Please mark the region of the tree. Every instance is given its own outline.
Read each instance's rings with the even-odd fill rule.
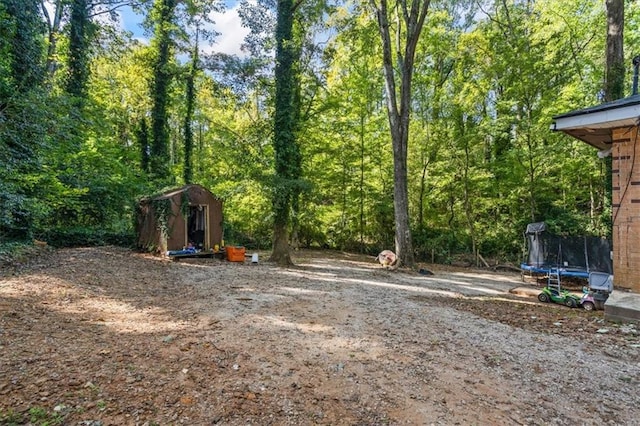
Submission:
[[[623,41],[624,17],[624,0],[606,0],[607,26],[606,51],[606,65],[604,95],[605,101],[613,101],[624,97],[624,83],[625,75]],[[610,211],[612,203],[612,156],[606,156],[605,161],[605,209]],[[607,224],[607,234],[610,236],[612,232],[612,223],[610,218]]]
[[[74,97],[78,106],[81,105],[86,94],[86,87],[89,71],[89,66],[87,62],[88,52],[88,28],[90,24],[89,17],[89,9],[88,0],[73,0],[71,7],[68,62],[68,75],[66,83],[66,89],[69,94]]]
[[[253,76],[259,76],[260,66],[264,72],[274,69],[275,89],[272,95],[274,108],[271,140],[274,151],[274,176],[267,182],[271,195],[274,226],[272,260],[282,265],[290,264],[289,244],[295,245],[299,234],[299,219],[304,205],[300,202],[307,185],[303,178],[303,159],[300,135],[305,133],[305,121],[310,115],[320,79],[313,66],[322,62],[318,55],[322,50],[314,40],[312,33],[330,10],[325,0],[288,2],[264,0],[255,2],[243,2],[239,12],[244,24],[252,30],[242,47],[252,52],[253,60],[244,64],[250,68],[239,69],[243,73],[251,69]],[[228,66],[234,64],[227,61]]]
[[[12,50],[12,76],[17,90],[22,93],[28,91],[42,83],[44,78],[44,71],[42,62],[43,50],[42,36],[44,27],[40,17],[39,1],[35,0],[3,0],[8,15],[13,18],[12,23],[14,30],[11,36]]]
[[[65,3],[61,0],[57,0],[49,5],[53,6],[53,17],[51,17],[45,0],[41,0],[41,9],[46,19],[48,39],[47,50],[47,63],[46,68],[49,77],[52,77],[56,70],[58,65],[56,59],[58,38],[63,17],[65,8]]]
[[[623,42],[624,18],[624,0],[606,0],[607,26],[606,51],[606,66],[604,96],[605,101],[611,101],[619,99],[624,96],[624,88],[625,72]]]
[[[304,156],[304,175],[313,189],[313,193],[305,194],[301,222],[301,241],[309,244],[328,245],[343,250],[355,250],[372,253],[392,246],[394,239],[393,212],[393,168],[392,153],[385,147],[388,142],[387,114],[380,96],[384,89],[384,79],[379,71],[380,65],[377,28],[366,13],[367,4],[337,10],[332,21],[337,34],[331,41],[325,52],[327,66],[325,90],[320,93],[315,112],[305,124],[303,152]]]
[[[141,117],[139,121],[138,125],[135,131],[135,138],[140,150],[140,166],[141,170],[147,173],[149,172],[149,145],[148,130],[147,121],[145,117]]]
[[[193,124],[197,98],[196,87],[196,80],[198,76],[200,68],[199,42],[201,35],[205,41],[213,41],[217,33],[202,29],[207,23],[212,24],[211,16],[212,12],[221,10],[221,6],[217,1],[197,0],[191,0],[186,3],[184,16],[181,18],[185,21],[184,38],[189,39],[194,39],[192,48],[186,50],[190,50],[191,60],[186,77],[186,92],[185,94],[186,108],[184,120],[184,159],[183,178],[185,183],[192,183],[193,179],[193,150],[194,146],[193,129]]]
[[[151,174],[155,180],[165,182],[171,179],[169,173],[169,141],[168,118],[169,88],[173,75],[171,64],[171,52],[174,41],[173,41],[176,0],[155,0],[151,17],[154,28],[154,38],[152,43],[153,55],[153,75],[150,90],[152,101],[150,166]]]
[[[394,207],[396,246],[396,252],[400,263],[410,267],[414,265],[414,257],[409,216],[409,205],[407,171],[407,160],[411,103],[411,87],[416,49],[431,0],[398,0],[390,11],[387,0],[369,0],[376,14],[382,43],[383,65],[385,79],[386,99],[394,157]],[[395,31],[393,39],[397,40],[396,53],[393,52],[391,31]],[[397,25],[392,28],[390,21],[395,13]]]
[[[197,76],[198,68],[198,33],[196,30],[196,40],[192,55],[190,68],[186,80],[186,108],[184,124],[184,170],[183,177],[186,184],[192,183],[193,177],[193,144],[194,146],[192,123],[194,112],[196,98],[195,87],[195,80]]]
[[[277,20],[275,34],[276,39],[275,92],[275,102],[273,140],[275,155],[275,169],[276,173],[273,194],[274,229],[273,244],[271,260],[282,266],[286,266],[292,264],[289,250],[289,236],[290,212],[292,199],[296,185],[301,173],[300,166],[300,153],[295,136],[297,111],[294,103],[295,89],[295,48],[293,40],[294,4],[292,0],[279,0],[277,7]]]
[[[39,201],[34,193],[37,189],[33,182],[37,181],[42,152],[46,144],[47,103],[45,93],[41,90],[44,79],[44,47],[43,43],[44,27],[40,17],[39,3],[35,0],[0,0],[0,155],[0,203],[3,207],[0,213],[0,237],[6,237],[20,239],[28,238],[31,234],[40,209]]]

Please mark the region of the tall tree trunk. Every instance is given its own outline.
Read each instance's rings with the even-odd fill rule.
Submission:
[[[194,145],[192,123],[194,112],[196,96],[195,89],[195,81],[198,68],[198,30],[196,30],[196,37],[195,44],[192,55],[192,62],[189,74],[187,77],[186,88],[186,109],[184,127],[184,171],[183,176],[185,184],[191,184],[193,179],[193,149]]]
[[[364,188],[365,182],[365,153],[366,155],[365,146],[365,116],[361,111],[360,120],[359,138],[360,140],[360,166],[359,189],[359,244],[361,253],[365,252],[364,232],[365,216],[364,212],[365,196],[365,192]]]
[[[44,15],[47,20],[48,32],[47,61],[46,67],[48,78],[52,78],[58,66],[56,59],[57,53],[57,43],[61,24],[65,6],[62,0],[56,0],[53,4],[54,6],[53,17],[50,16],[44,0],[41,0],[41,9]]]
[[[152,109],[151,116],[151,144],[150,169],[152,178],[160,182],[166,182],[170,180],[169,171],[170,159],[167,109],[169,88],[172,76],[169,65],[172,42],[171,37],[171,25],[174,18],[174,12],[177,0],[155,0],[153,13],[154,25],[154,38],[153,42],[154,50],[153,76],[151,86]]]
[[[604,92],[605,101],[611,101],[619,99],[624,96],[624,87],[625,73],[623,43],[624,13],[624,0],[606,0],[607,22],[606,57],[606,65],[605,88]]]
[[[137,127],[135,132],[136,140],[139,146],[140,150],[140,166],[142,170],[148,174],[150,165],[149,151],[148,130],[147,121],[145,117],[142,117],[137,124]]]
[[[394,160],[394,205],[396,253],[400,264],[411,267],[415,264],[409,218],[409,206],[407,174],[407,160],[409,127],[410,121],[411,89],[415,52],[431,0],[397,0],[396,11],[402,18],[396,19],[395,38],[397,42],[397,50],[395,56],[397,68],[393,66],[394,58],[387,0],[369,0],[376,13],[383,50],[383,63],[387,101],[387,106]],[[401,88],[398,93],[396,78]],[[403,22],[406,28],[400,28]],[[400,45],[403,40],[405,45]]]
[[[297,193],[294,188],[300,175],[299,167],[300,156],[295,135],[297,113],[295,109],[295,77],[294,72],[295,50],[293,43],[293,26],[294,4],[292,0],[278,0],[277,8],[276,41],[276,53],[275,82],[276,86],[273,141],[275,154],[275,170],[276,174],[273,191],[274,231],[271,260],[281,266],[287,266],[292,264],[289,247],[289,235],[290,213],[292,198]]]
[[[606,55],[606,65],[605,88],[604,92],[605,101],[611,101],[619,99],[624,96],[624,78],[625,74],[623,44],[624,12],[624,0],[606,0],[607,24]],[[605,161],[606,170],[605,179],[605,210],[611,211],[612,201],[612,156],[606,156]],[[612,219],[609,215],[607,218],[607,225],[606,227],[609,238],[612,233]]]
[[[420,231],[425,231],[424,210],[424,198],[426,194],[426,180],[428,164],[430,164],[425,159],[426,155],[424,151],[421,154],[422,170],[420,180],[419,198],[418,213],[418,226]]]
[[[15,28],[12,33],[10,42],[12,55],[9,59],[11,64],[11,74],[16,93],[27,93],[40,86],[44,79],[44,69],[41,61],[43,44],[42,39],[44,27],[40,17],[40,6],[38,0],[4,0],[6,10],[9,16],[14,20]]]
[[[70,116],[73,120],[73,126],[69,132],[69,136],[66,140],[67,149],[71,152],[77,151],[82,143],[84,131],[84,107],[87,96],[87,84],[89,76],[88,51],[89,9],[88,0],[72,0],[69,27],[69,42],[67,62],[67,72],[65,84],[65,89],[70,98]]]
[[[88,52],[88,33],[89,19],[88,0],[73,0],[71,7],[70,32],[69,40],[68,73],[66,84],[67,93],[74,97],[77,107],[81,108],[86,92],[86,85],[89,75],[89,67],[87,62]]]

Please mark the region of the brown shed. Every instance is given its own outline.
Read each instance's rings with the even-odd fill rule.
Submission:
[[[614,282],[616,286],[629,288],[636,292],[640,292],[640,217],[640,157],[640,147],[638,140],[640,109],[640,95],[636,94],[623,99],[580,110],[574,111],[554,117],[553,130],[561,131],[585,142],[598,149],[599,157],[612,156],[612,168],[613,262]]]
[[[197,249],[208,250],[217,246],[222,246],[223,228],[222,201],[216,197],[207,189],[199,185],[191,184],[165,192],[159,195],[141,200],[139,204],[137,223],[138,247],[149,251],[162,253],[172,250],[181,250],[191,241]]]

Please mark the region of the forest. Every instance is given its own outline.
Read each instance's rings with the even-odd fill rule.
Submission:
[[[289,247],[312,247],[371,253],[397,246],[398,182],[405,186],[410,257],[423,261],[448,263],[461,256],[519,261],[523,250],[523,232],[529,222],[544,221],[555,234],[608,236],[610,223],[607,166],[593,147],[550,130],[553,116],[606,101],[607,8],[603,0],[369,0],[256,0],[235,2],[185,0],[0,0],[0,251],[40,239],[55,247],[109,244],[133,246],[136,208],[141,198],[189,183],[199,183],[224,200],[224,233],[227,242],[265,250],[282,241]],[[244,56],[217,52],[213,13],[235,7],[250,35],[241,40]],[[633,48],[640,35],[640,5],[625,2],[621,98],[631,93]],[[124,7],[141,16],[147,38],[141,39],[121,25]],[[397,117],[407,129],[394,136],[390,92],[406,101]],[[405,139],[404,152],[396,152],[396,137]],[[404,155],[405,174],[397,161],[396,155]],[[424,21],[413,21],[413,12],[423,13]],[[385,28],[391,35],[387,44],[381,36]],[[411,85],[402,84],[409,72]]]

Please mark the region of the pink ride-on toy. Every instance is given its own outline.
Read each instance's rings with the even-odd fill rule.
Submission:
[[[613,276],[607,273],[595,272],[589,272],[589,287],[583,287],[583,295],[580,301],[580,305],[586,310],[591,311],[604,309],[604,304],[613,290]]]

